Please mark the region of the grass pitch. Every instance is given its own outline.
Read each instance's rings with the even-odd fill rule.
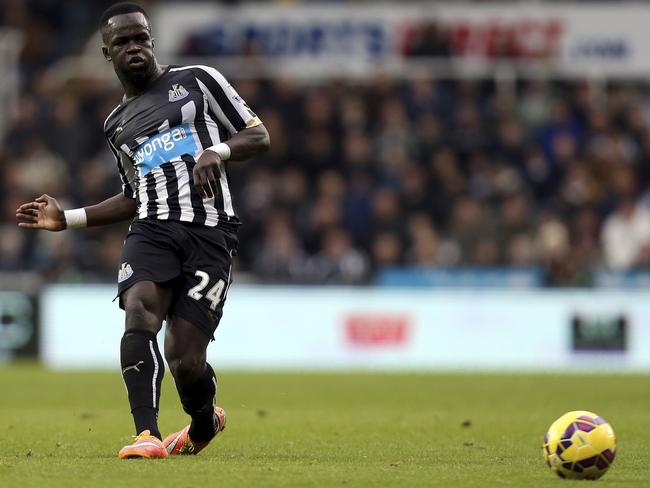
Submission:
[[[569,410],[588,409],[603,415],[613,426],[618,438],[618,457],[609,472],[597,483],[610,487],[638,487],[650,485],[650,376],[579,376],[456,374],[220,374],[220,401],[228,412],[228,429],[200,456],[152,460],[117,460],[117,449],[129,442],[132,428],[125,392],[119,373],[54,373],[32,365],[0,366],[0,487],[117,487],[121,486],[230,487],[396,487],[436,486],[483,487],[489,486],[556,487],[576,482],[564,481],[551,474],[542,460],[541,445],[546,429],[556,417]],[[160,425],[165,435],[187,423],[168,374],[164,384]]]

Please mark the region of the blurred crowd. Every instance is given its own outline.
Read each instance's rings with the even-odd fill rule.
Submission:
[[[340,80],[304,85],[289,79],[230,81],[267,126],[273,143],[270,152],[251,161],[228,163],[232,192],[242,221],[238,267],[256,280],[280,283],[371,283],[377,271],[389,267],[493,267],[541,268],[546,286],[589,286],[594,268],[625,270],[650,267],[650,90],[642,84],[612,83],[605,87],[585,82],[525,81],[503,86],[489,80],[391,79],[379,76],[361,82]],[[58,198],[66,209],[96,203],[120,191],[115,163],[102,136],[103,121],[122,94],[103,84],[61,86],[48,76],[44,60],[25,72],[25,87],[0,150],[0,271],[35,270],[51,281],[115,280],[127,224],[62,233],[29,232],[16,227],[13,214],[18,205],[45,192]]]

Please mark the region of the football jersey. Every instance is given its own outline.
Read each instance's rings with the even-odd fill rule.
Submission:
[[[136,219],[170,220],[194,223],[212,227],[223,223],[238,224],[239,220],[234,212],[225,164],[221,162],[218,192],[212,198],[205,198],[194,188],[192,170],[199,157],[206,148],[227,140],[240,130],[258,125],[262,123],[227,81],[216,69],[206,66],[169,66],[142,95],[125,100],[110,113],[104,125],[104,130],[109,146],[115,157],[122,182],[123,195],[137,201]]]

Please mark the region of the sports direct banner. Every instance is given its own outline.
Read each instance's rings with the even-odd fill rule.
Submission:
[[[472,66],[475,71],[493,66],[493,61],[506,60],[531,64],[563,75],[636,76],[650,74],[650,5],[645,3],[579,3],[562,5],[542,3],[475,3],[461,4],[438,2],[434,4],[367,4],[303,5],[251,4],[234,7],[220,6],[215,3],[187,3],[163,4],[154,12],[153,23],[158,49],[164,56],[215,57],[220,58],[250,56],[268,59],[279,74],[299,76],[368,75],[378,68],[394,74],[402,74],[414,66],[413,60],[429,56],[456,60]]]
[[[243,370],[398,370],[421,371],[441,370],[580,371],[650,371],[650,291],[578,291],[438,290],[366,288],[234,286],[229,293],[222,322],[209,349],[209,360],[216,368]],[[119,364],[119,346],[124,320],[122,311],[112,302],[114,286],[70,286],[58,285],[46,289],[41,298],[41,331],[40,356],[46,365],[56,368],[117,368]]]

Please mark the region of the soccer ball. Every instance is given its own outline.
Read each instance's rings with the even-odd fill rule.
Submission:
[[[553,472],[562,478],[575,479],[598,479],[605,473],[614,460],[616,452],[616,439],[612,427],[601,417],[594,413],[586,411],[571,411],[558,418],[550,427],[544,439],[543,455],[546,462]]]

